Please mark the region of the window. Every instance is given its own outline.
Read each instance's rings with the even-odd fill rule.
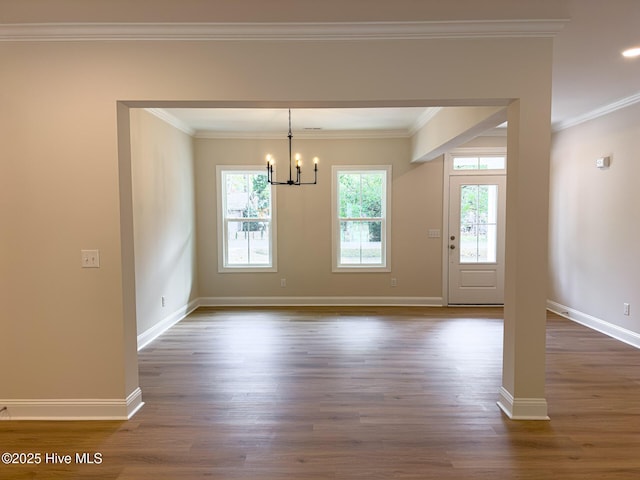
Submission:
[[[334,258],[333,271],[390,271],[390,230],[391,166],[360,166],[354,167],[334,166],[332,170],[333,226],[333,254]]]
[[[452,167],[454,171],[495,170],[504,170],[506,167],[506,156],[495,156],[454,156]]]
[[[276,271],[275,226],[275,216],[273,211],[274,193],[267,181],[266,169],[258,167],[245,167],[217,166],[218,202],[218,263],[220,272],[241,270],[246,271]]]

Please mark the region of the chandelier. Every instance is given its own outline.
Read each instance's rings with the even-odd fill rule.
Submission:
[[[301,182],[301,171],[302,161],[299,153],[295,153],[295,168],[296,170],[295,181],[293,175],[292,150],[292,136],[293,138],[291,127],[291,111],[289,108],[289,128],[288,132],[289,152],[289,179],[285,181],[278,181],[273,179],[273,166],[275,162],[274,158],[270,153],[266,157],[267,165],[268,183],[272,185],[313,185],[317,184],[318,157],[314,157],[314,182]]]

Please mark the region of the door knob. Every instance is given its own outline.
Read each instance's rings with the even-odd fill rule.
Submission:
[[[449,248],[452,250],[454,250],[456,248],[455,245],[451,244]]]

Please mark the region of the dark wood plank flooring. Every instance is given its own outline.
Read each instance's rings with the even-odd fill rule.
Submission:
[[[77,479],[160,480],[201,479],[229,480],[468,479],[640,479],[640,351],[553,315],[548,316],[547,397],[551,422],[509,421],[495,404],[501,382],[502,342],[502,310],[497,308],[327,308],[291,309],[200,309],[139,353],[141,387],[146,405],[130,422],[0,422],[0,452],[101,452],[103,459],[101,465],[29,466],[0,465],[0,479]]]

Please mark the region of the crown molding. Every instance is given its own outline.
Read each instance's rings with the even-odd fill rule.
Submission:
[[[190,136],[195,136],[197,132],[187,124],[165,110],[160,108],[145,108],[144,110],[149,113],[157,117],[165,122]]]
[[[409,138],[411,134],[406,130],[357,130],[331,131],[315,130],[311,132],[297,131],[293,131],[293,140],[306,139],[379,139],[404,138]],[[216,131],[198,130],[193,137],[201,139],[242,139],[265,140],[277,140],[286,139],[286,132],[264,132]]]
[[[556,132],[573,127],[586,122],[592,120],[636,104],[640,102],[640,92],[617,101],[568,120],[559,122],[553,125],[553,131]]]
[[[243,131],[230,131],[196,130],[164,109],[160,108],[144,108],[144,110],[179,130],[195,138],[204,139],[233,139],[276,140],[286,138],[283,132]],[[346,130],[342,131],[330,130],[294,131],[293,133],[296,139],[373,139],[408,138],[412,135],[410,131],[402,129],[390,129],[386,130]]]
[[[527,20],[480,20],[458,21],[388,22],[337,22],[315,23],[50,23],[0,24],[0,41],[137,41],[169,40],[178,41],[270,40],[367,40],[457,38],[534,37],[554,37],[569,20],[561,19],[531,19]]]
[[[431,107],[426,109],[424,113],[419,117],[409,130],[409,136],[412,136],[429,123],[444,107]]]
[[[506,137],[507,135],[507,128],[505,127],[501,127],[499,126],[486,131],[479,135],[481,137]]]

